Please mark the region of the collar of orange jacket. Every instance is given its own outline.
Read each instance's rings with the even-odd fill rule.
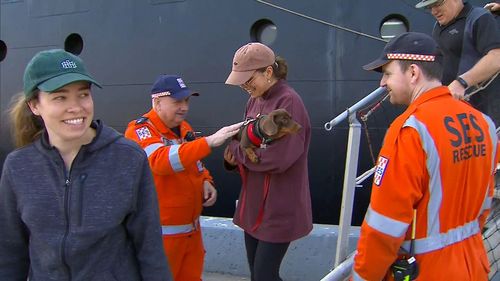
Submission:
[[[149,112],[144,115],[146,117],[151,121],[156,129],[160,131],[161,134],[167,134],[170,130],[163,122],[157,113],[152,109]]]

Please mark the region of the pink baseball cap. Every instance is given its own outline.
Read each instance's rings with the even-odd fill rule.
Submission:
[[[275,54],[270,48],[263,44],[255,42],[249,43],[239,48],[236,52],[233,59],[232,70],[225,83],[232,85],[241,85],[248,81],[256,70],[261,68],[266,67],[275,63]]]

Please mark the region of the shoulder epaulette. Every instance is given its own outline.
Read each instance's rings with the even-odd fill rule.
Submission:
[[[136,120],[136,125],[143,124],[147,122],[148,121],[148,117],[143,116],[139,118]]]

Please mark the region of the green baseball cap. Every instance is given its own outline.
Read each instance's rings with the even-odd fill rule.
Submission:
[[[61,49],[53,49],[51,50],[41,51],[34,56],[28,64],[25,70],[23,79],[24,85],[24,93],[27,98],[32,96],[33,92],[37,89],[46,92],[52,92],[68,84],[79,81],[87,81],[101,88],[101,86],[90,76],[86,70],[82,60],[79,57],[72,54]]]

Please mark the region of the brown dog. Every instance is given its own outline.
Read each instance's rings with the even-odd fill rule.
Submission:
[[[276,109],[265,115],[261,115],[254,119],[249,120],[244,123],[236,137],[240,140],[240,147],[245,150],[247,157],[254,163],[259,163],[259,158],[255,153],[254,149],[258,147],[263,148],[268,144],[275,140],[280,138],[288,134],[297,133],[302,127],[292,119],[290,114],[284,109]]]

